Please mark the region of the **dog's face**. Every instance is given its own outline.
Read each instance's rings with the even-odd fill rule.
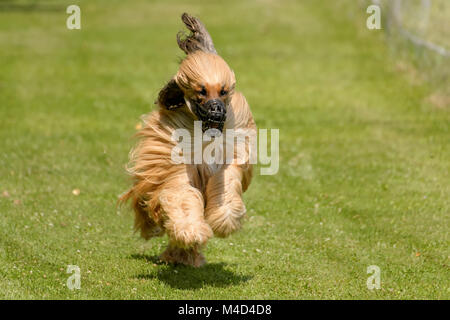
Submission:
[[[202,123],[203,131],[213,128],[222,131],[227,114],[227,110],[234,92],[235,82],[235,77],[233,72],[222,58],[216,54],[197,51],[188,55],[182,62],[175,78],[176,83],[182,91],[184,95],[184,99],[189,109]]]

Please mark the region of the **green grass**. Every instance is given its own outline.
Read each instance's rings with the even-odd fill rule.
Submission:
[[[40,1],[32,7],[25,1],[0,1],[0,297],[16,299],[256,299],[449,299],[450,151],[450,108],[432,105],[429,98],[434,88],[399,69],[385,44],[382,31],[370,31],[365,28],[366,12],[353,1],[263,1],[193,2],[105,1],[76,1],[82,9],[82,30],[67,31],[65,7],[75,1]],[[280,128],[280,172],[275,176],[256,175],[245,198],[249,215],[243,230],[227,239],[212,239],[205,252],[210,264],[200,269],[160,264],[156,258],[167,242],[166,237],[145,242],[132,232],[132,216],[128,208],[117,209],[115,200],[130,185],[124,169],[139,117],[153,109],[153,102],[161,86],[176,72],[178,59],[183,56],[175,43],[175,33],[182,28],[179,16],[184,10],[198,16],[207,24],[219,52],[236,72],[238,89],[245,93],[259,128]],[[70,291],[65,285],[67,264],[81,267],[81,290]],[[381,267],[381,289],[370,291],[366,286],[368,265]],[[81,191],[77,197],[71,193],[75,188]]]

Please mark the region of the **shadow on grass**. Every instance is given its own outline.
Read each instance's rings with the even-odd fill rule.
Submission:
[[[163,266],[155,272],[147,274],[139,274],[135,278],[148,280],[157,279],[169,285],[170,287],[180,289],[199,289],[205,286],[224,287],[235,285],[250,280],[252,276],[237,274],[230,270],[226,269],[227,264],[223,263],[209,263],[202,267],[197,268],[181,265],[168,265],[161,261],[160,261],[158,256],[153,256],[142,254],[134,254],[129,257],[135,259],[139,259]]]

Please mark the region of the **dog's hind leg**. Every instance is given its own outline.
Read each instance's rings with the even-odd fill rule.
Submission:
[[[242,181],[246,179],[249,173],[236,165],[229,165],[209,179],[206,190],[207,202],[205,213],[206,220],[213,230],[215,235],[221,237],[226,237],[241,227],[241,220],[245,214],[246,209],[242,199],[243,187]]]
[[[147,240],[153,237],[163,236],[164,230],[155,222],[149,213],[148,208],[142,204],[138,199],[133,199],[133,205],[135,213],[134,229],[137,231],[140,231],[140,236]]]

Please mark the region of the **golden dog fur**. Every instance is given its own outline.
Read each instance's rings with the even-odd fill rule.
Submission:
[[[131,200],[135,215],[135,229],[146,239],[167,233],[170,244],[160,257],[164,262],[200,266],[206,262],[200,250],[213,235],[224,237],[241,228],[241,220],[246,211],[241,195],[249,186],[252,174],[252,167],[248,160],[249,146],[245,141],[245,163],[239,162],[234,159],[232,163],[219,165],[197,164],[177,164],[172,161],[171,155],[176,143],[172,138],[173,131],[182,127],[194,135],[194,121],[198,120],[190,102],[211,99],[221,99],[226,107],[226,118],[222,134],[226,137],[226,129],[257,130],[248,104],[244,96],[235,90],[235,75],[227,64],[216,52],[209,34],[199,20],[184,13],[182,19],[191,32],[184,40],[178,34],[178,44],[187,54],[174,78],[160,91],[157,102],[159,108],[145,117],[143,127],[137,135],[141,138],[132,152],[129,171],[133,177],[134,183],[130,190],[121,197],[122,202]]]

